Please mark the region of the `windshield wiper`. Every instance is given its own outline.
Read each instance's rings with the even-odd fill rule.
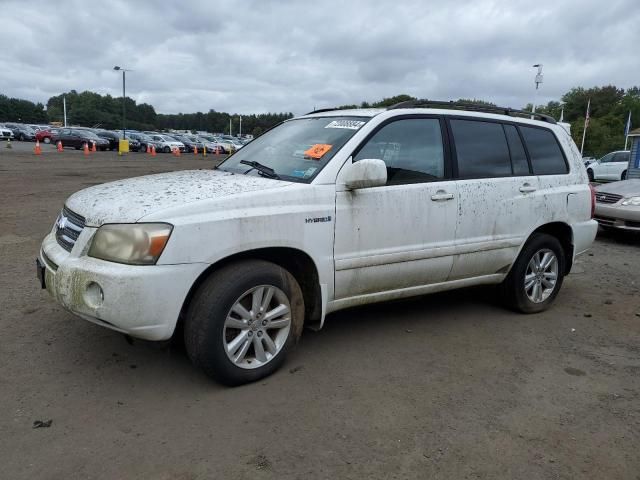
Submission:
[[[279,175],[271,168],[260,163],[255,161],[242,160],[238,163],[243,164],[250,166],[259,171],[263,175],[273,179],[280,179]],[[246,172],[247,174],[250,170]]]

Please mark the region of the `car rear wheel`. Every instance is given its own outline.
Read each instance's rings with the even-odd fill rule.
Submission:
[[[146,145],[141,145],[140,148],[140,152],[145,153],[146,153],[147,149]]]
[[[560,290],[563,280],[565,268],[565,257],[563,248],[557,238],[547,234],[535,233],[525,245],[502,286],[506,302],[512,308],[523,313],[536,313],[546,310],[554,300]]]
[[[238,385],[258,380],[276,371],[283,363],[288,352],[295,344],[301,333],[304,320],[304,304],[301,289],[292,274],[275,264],[260,260],[246,260],[229,265],[214,273],[198,288],[187,311],[184,327],[184,335],[186,350],[193,363],[203,369],[206,374],[227,385]]]
[[[589,182],[593,182],[594,180],[594,174],[592,169],[587,169],[588,178]]]
[[[169,146],[165,146],[163,149],[164,154],[165,153],[169,153],[171,152],[171,148]]]
[[[25,137],[24,134],[20,134],[19,139],[21,141],[25,141]]]
[[[43,141],[44,143],[49,144],[51,141],[50,137],[44,137]]]

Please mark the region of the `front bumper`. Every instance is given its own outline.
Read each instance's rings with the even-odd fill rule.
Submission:
[[[595,218],[601,226],[626,230],[635,231],[640,231],[640,207],[636,206],[623,206],[618,203],[616,204],[608,204],[596,203]]]
[[[135,266],[113,263],[85,256],[90,239],[95,232],[95,228],[85,227],[71,253],[64,250],[56,241],[55,234],[51,233],[43,241],[39,261],[44,267],[44,285],[51,296],[66,309],[86,320],[135,337],[153,341],[166,340],[172,336],[182,307],[190,288],[198,277],[207,268],[206,264],[194,264]]]

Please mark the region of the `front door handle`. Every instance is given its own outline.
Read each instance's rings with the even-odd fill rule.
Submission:
[[[532,186],[528,183],[524,183],[519,189],[520,192],[525,193],[531,193],[536,191],[537,189],[536,187]]]
[[[450,193],[447,193],[443,190],[438,190],[436,193],[431,196],[431,200],[434,201],[444,201],[451,200],[454,198],[454,194]]]

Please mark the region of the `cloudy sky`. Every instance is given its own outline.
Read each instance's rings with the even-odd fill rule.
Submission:
[[[556,100],[571,87],[613,84],[623,88],[640,84],[640,5],[637,0],[459,0],[452,2],[417,0],[214,1],[200,0],[173,2],[118,0],[108,1],[74,0],[0,0],[0,94],[45,102],[50,96],[74,89],[121,95],[121,75],[111,70],[115,64],[134,70],[127,74],[127,96],[154,105],[157,112],[170,113],[216,110],[243,113],[289,111],[299,114],[316,108],[375,100],[402,93],[434,99],[480,98],[513,107],[521,107],[534,99],[534,63],[544,63],[544,83],[539,94],[539,103]]]

